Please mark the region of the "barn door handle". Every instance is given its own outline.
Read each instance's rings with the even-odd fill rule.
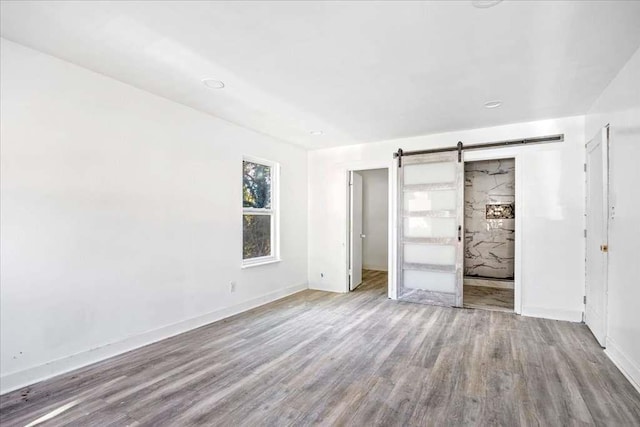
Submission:
[[[461,241],[462,233],[462,228],[460,224],[458,227],[458,239],[459,243]]]

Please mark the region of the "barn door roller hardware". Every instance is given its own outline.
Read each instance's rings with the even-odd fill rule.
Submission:
[[[397,152],[393,153],[393,157],[398,159],[398,167],[402,167],[402,157],[407,156],[438,153],[453,151],[458,151],[458,162],[462,162],[462,154],[463,150],[471,150],[506,147],[516,145],[525,145],[546,143],[559,142],[564,141],[564,134],[553,135],[522,139],[493,142],[474,144],[463,146],[463,144],[460,140],[455,146],[425,150],[409,151],[404,151],[399,148]]]

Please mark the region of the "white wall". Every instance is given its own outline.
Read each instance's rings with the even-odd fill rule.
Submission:
[[[365,170],[357,172],[363,177],[363,232],[366,236],[363,241],[363,269],[386,271],[388,268],[388,169],[375,169],[373,170]]]
[[[309,284],[311,288],[340,292],[347,291],[346,258],[346,222],[347,202],[345,180],[346,170],[382,167],[391,167],[392,209],[391,224],[395,224],[395,198],[396,174],[392,153],[398,149],[413,150],[454,145],[460,140],[468,144],[562,133],[566,135],[564,142],[523,147],[470,151],[465,154],[465,160],[481,160],[500,157],[515,157],[519,231],[516,236],[516,245],[520,246],[522,259],[516,262],[516,279],[522,286],[515,298],[522,303],[516,309],[527,315],[575,321],[580,321],[583,309],[582,299],[584,291],[584,175],[582,170],[584,159],[584,117],[574,117],[447,133],[314,151],[309,153]],[[395,277],[391,278],[390,296],[395,293]],[[395,243],[395,227],[391,227],[391,248]]]
[[[191,328],[307,287],[307,151],[231,124],[11,42],[2,39],[1,74],[2,108],[1,147],[1,373],[2,392]],[[241,158],[245,154],[281,162],[281,263],[241,270]],[[229,281],[237,281],[237,291],[231,294]]]
[[[640,192],[638,188],[640,175],[640,50],[638,50],[610,84],[592,107],[586,117],[586,138],[591,139],[605,124],[610,124],[610,204],[615,208],[615,215],[610,219],[609,240],[608,303],[608,327],[606,343],[608,354],[628,376],[640,391],[640,311],[637,306],[640,299],[640,250],[638,246],[640,239]]]

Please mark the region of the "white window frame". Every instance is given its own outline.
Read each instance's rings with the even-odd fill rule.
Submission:
[[[248,214],[259,215],[271,215],[271,255],[246,259],[243,258],[244,250],[244,231],[242,228],[242,239],[241,264],[242,268],[246,268],[273,263],[281,261],[279,247],[280,240],[279,205],[279,189],[280,167],[277,162],[250,156],[243,156],[242,160],[248,162],[264,165],[269,167],[271,172],[271,209],[257,208],[248,208],[243,206],[243,194],[241,191],[241,197],[242,215]],[[241,176],[241,184],[242,186],[244,176]]]

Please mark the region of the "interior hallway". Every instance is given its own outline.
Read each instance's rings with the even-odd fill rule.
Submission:
[[[311,424],[368,425],[636,425],[640,424],[640,396],[601,350],[585,325],[517,316],[493,311],[456,309],[399,302],[386,299],[386,273],[365,271],[363,284],[353,293],[340,294],[308,290],[244,313],[0,397],[0,415],[3,426],[22,426],[60,408],[66,409],[42,425],[126,425],[306,425]]]

